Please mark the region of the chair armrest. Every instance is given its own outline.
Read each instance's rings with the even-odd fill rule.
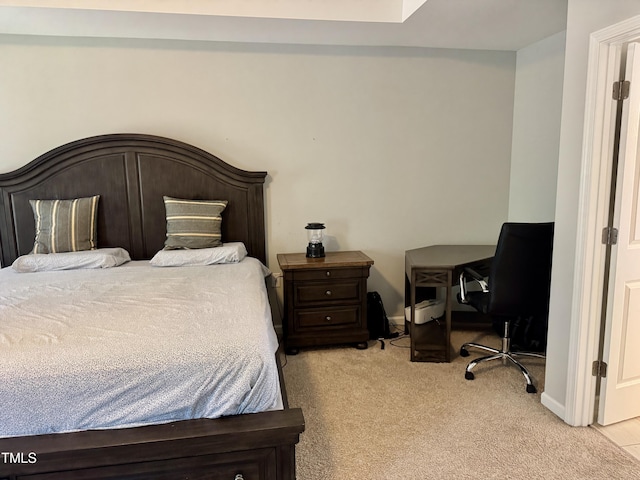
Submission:
[[[459,280],[460,292],[459,297],[460,303],[468,303],[467,294],[467,276],[472,277],[468,280],[477,282],[480,285],[483,292],[489,292],[488,284],[484,278],[484,277],[474,270],[468,267],[467,267],[460,273]]]
[[[486,281],[483,276],[471,268],[467,267],[464,267],[463,273],[467,272],[466,273],[473,278],[471,280],[477,281],[477,282],[481,285],[484,292],[488,292],[488,285]]]

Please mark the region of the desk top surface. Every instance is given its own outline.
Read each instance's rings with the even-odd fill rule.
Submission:
[[[435,245],[426,247],[405,251],[406,268],[432,268],[453,269],[458,266],[491,258],[495,255],[496,245]]]

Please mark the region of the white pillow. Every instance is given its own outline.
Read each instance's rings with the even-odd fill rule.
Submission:
[[[18,272],[23,273],[46,271],[78,269],[92,269],[116,267],[131,260],[128,252],[124,248],[117,247],[115,248],[107,248],[74,252],[39,254],[30,254],[21,256],[13,262],[12,268]]]
[[[209,265],[216,264],[237,263],[244,259],[247,255],[247,251],[245,245],[241,242],[230,242],[218,247],[191,249],[177,249],[161,250],[151,259],[150,264],[159,267],[186,266]]]

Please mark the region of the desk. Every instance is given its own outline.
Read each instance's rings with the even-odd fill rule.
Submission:
[[[409,287],[409,299],[405,298],[405,305],[411,307],[411,316],[409,324],[409,331],[411,342],[411,361],[451,362],[451,347],[450,343],[452,302],[452,286],[458,282],[459,273],[466,267],[470,267],[484,275],[488,274],[488,268],[495,253],[495,245],[434,245],[405,252],[405,272]],[[413,319],[415,314],[416,290],[420,287],[446,287],[445,308],[445,315],[444,322],[432,321],[422,325],[414,325]]]

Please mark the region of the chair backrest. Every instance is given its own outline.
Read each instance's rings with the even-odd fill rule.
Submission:
[[[489,313],[495,316],[513,316],[548,315],[551,268],[554,223],[517,223],[509,222],[503,224],[490,270],[489,281],[490,296],[488,308]]]

